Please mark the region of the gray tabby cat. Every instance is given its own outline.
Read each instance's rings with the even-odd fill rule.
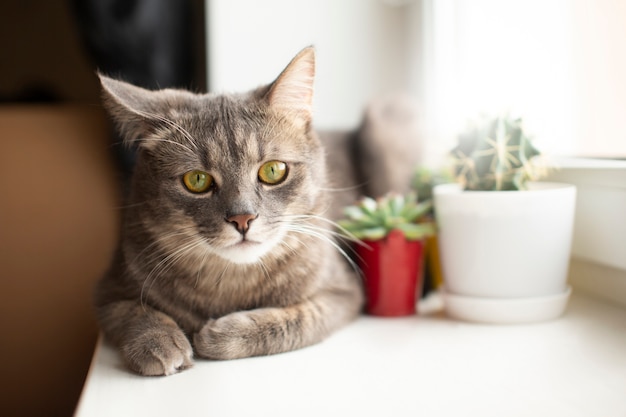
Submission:
[[[335,201],[330,197],[325,150],[310,124],[315,64],[312,47],[300,52],[273,83],[245,94],[218,95],[212,94],[198,95],[179,90],[148,91],[101,75],[105,104],[127,141],[135,141],[140,148],[124,213],[120,242],[110,269],[97,286],[96,301],[98,319],[105,336],[119,348],[127,365],[142,375],[169,375],[191,366],[193,358],[230,359],[279,353],[315,344],[355,318],[361,310],[363,298],[356,273],[343,258],[332,238],[332,223],[323,215],[338,212],[337,205],[349,202],[364,189],[355,188]],[[357,176],[346,171],[335,184],[356,184]],[[338,152],[328,160],[346,164],[350,150],[344,146],[343,154]],[[334,146],[346,145],[350,141],[343,135]]]

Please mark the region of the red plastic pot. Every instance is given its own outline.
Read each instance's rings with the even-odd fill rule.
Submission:
[[[392,230],[385,239],[376,241],[364,241],[367,247],[357,246],[356,250],[360,258],[359,265],[363,273],[364,285],[366,297],[366,312],[371,315],[391,317],[412,315],[416,313],[418,294],[421,290],[423,274],[423,268],[424,242],[420,240],[416,241],[408,241],[400,230]]]

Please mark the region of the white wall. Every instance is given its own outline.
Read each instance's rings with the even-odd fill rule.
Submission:
[[[364,105],[374,96],[405,88],[409,78],[406,53],[407,7],[396,0],[207,0],[209,78],[208,84],[211,91],[242,91],[273,81],[296,53],[304,47],[313,44],[317,51],[317,72],[314,108],[316,126],[323,128],[353,128],[359,123]]]
[[[456,135],[466,121],[482,111],[495,112],[508,109],[524,118],[540,149],[553,155],[626,157],[626,130],[623,126],[626,106],[626,1],[615,0],[260,0],[207,0],[209,88],[213,91],[241,91],[272,81],[300,49],[313,43],[317,48],[318,58],[314,121],[319,128],[351,128],[358,125],[366,102],[377,95],[400,90],[412,92],[424,106],[428,159],[435,161],[454,144]]]

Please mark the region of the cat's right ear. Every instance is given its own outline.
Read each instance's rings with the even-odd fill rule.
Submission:
[[[126,143],[138,141],[140,145],[149,146],[150,142],[142,141],[165,119],[168,109],[180,98],[175,95],[183,93],[172,90],[164,90],[152,91],[118,80],[108,77],[102,74],[98,74],[102,86],[104,106],[116,123],[123,136]]]

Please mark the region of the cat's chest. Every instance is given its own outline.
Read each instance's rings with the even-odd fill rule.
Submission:
[[[158,308],[172,316],[186,331],[197,331],[207,320],[217,318],[236,311],[267,307],[283,307],[301,301],[309,291],[310,280],[305,280],[293,273],[287,268],[280,270],[271,270],[266,266],[259,264],[243,268],[236,265],[229,265],[223,269],[209,268],[184,279],[180,279],[160,288],[151,298]]]

